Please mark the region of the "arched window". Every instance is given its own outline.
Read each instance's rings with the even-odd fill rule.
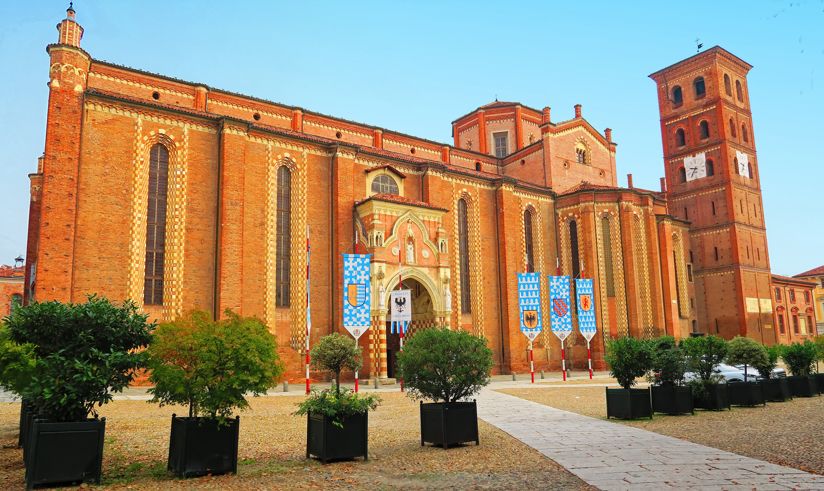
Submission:
[[[741,82],[738,80],[736,80],[736,97],[739,102],[743,102],[743,94]]]
[[[460,268],[461,308],[462,313],[471,313],[471,298],[469,269],[470,265],[469,261],[468,240],[468,228],[467,205],[465,199],[458,199],[458,221]]]
[[[685,133],[683,128],[679,128],[675,133],[676,145],[680,147],[685,146],[686,142]]]
[[[290,305],[290,281],[291,271],[290,267],[291,253],[291,171],[286,165],[278,167],[277,178],[276,237],[276,307],[286,307]]]
[[[375,177],[376,178],[372,181],[371,190],[372,192],[380,194],[388,194],[399,195],[399,187],[395,180],[390,176],[386,174],[382,174]]]
[[[727,95],[732,97],[731,82],[730,78],[728,74],[724,74],[724,84],[726,96]]]
[[[682,183],[686,182],[686,172],[684,167],[682,166],[683,167],[679,167],[678,171],[679,175],[679,182]]]
[[[165,247],[169,152],[162,144],[156,144],[150,149],[149,164],[147,214],[146,222],[144,292],[143,304],[148,305],[162,305],[164,288]]]
[[[525,262],[526,272],[535,272],[534,263],[533,232],[533,221],[531,209],[526,209],[524,212],[524,218]]]
[[[608,297],[615,297],[615,289],[613,271],[613,263],[611,239],[610,221],[608,217],[602,217],[602,234],[604,257],[604,264],[606,287]]]
[[[749,138],[748,131],[746,125],[742,123],[741,130],[742,134],[742,138],[744,142],[749,142]]]
[[[709,138],[709,125],[707,121],[706,120],[702,120],[699,124],[699,129],[700,137],[701,139],[705,139]]]
[[[675,106],[680,106],[683,102],[683,95],[682,90],[680,86],[675,86],[672,90],[672,101]]]
[[[716,215],[716,209],[715,202],[713,201],[711,201],[711,207],[712,215]]]
[[[705,82],[703,77],[697,77],[693,83],[695,95],[696,99],[704,97],[706,93]]]
[[[578,163],[582,164],[586,164],[587,162],[587,154],[586,149],[582,148],[576,148],[576,159]]]
[[[747,166],[748,168],[748,176],[750,179],[754,179],[755,177],[753,172],[753,168],[751,163],[748,162]]]
[[[713,176],[714,174],[714,161],[711,159],[707,159],[706,162],[706,175],[709,176]]]
[[[736,126],[732,118],[730,118],[729,121],[730,134],[732,138],[733,138],[737,137]]]
[[[580,267],[579,250],[578,241],[577,224],[575,220],[571,220],[569,224],[572,270],[572,275],[574,279],[580,277]]]

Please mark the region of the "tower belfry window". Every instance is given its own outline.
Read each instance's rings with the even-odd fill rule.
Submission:
[[[699,125],[700,137],[701,139],[705,139],[709,138],[709,125],[707,121],[706,120],[702,120]]]
[[[695,94],[695,98],[701,98],[705,96],[706,92],[705,81],[703,77],[697,77],[693,82]]]
[[[680,86],[675,86],[672,90],[672,101],[675,106],[680,106],[683,102],[683,92]]]
[[[743,102],[743,94],[741,82],[738,80],[736,80],[736,97],[739,102]]]
[[[731,83],[730,78],[728,74],[724,74],[724,83],[725,91],[726,95],[731,96],[732,96]]]
[[[686,145],[686,141],[684,129],[680,128],[676,131],[675,135],[676,145],[680,147]]]

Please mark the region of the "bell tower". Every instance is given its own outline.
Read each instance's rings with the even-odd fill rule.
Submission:
[[[746,76],[752,66],[720,47],[716,46],[649,75],[657,84],[669,213],[690,223],[689,275],[695,283],[695,297],[691,302],[698,319],[697,331],[730,338],[736,335],[748,336],[771,345],[776,339],[771,319],[770,268],[762,201],[759,166],[756,152]]]

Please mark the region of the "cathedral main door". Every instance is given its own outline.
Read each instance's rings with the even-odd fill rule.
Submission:
[[[405,279],[402,284],[401,289],[407,289],[411,290],[412,303],[412,319],[411,323],[408,327],[406,335],[407,339],[414,334],[417,330],[436,326],[436,318],[430,293],[426,287],[415,279]],[[400,334],[391,332],[391,322],[386,322],[387,344],[387,376],[394,379],[397,375],[396,370],[397,357],[400,350]],[[389,308],[388,302],[386,308]]]

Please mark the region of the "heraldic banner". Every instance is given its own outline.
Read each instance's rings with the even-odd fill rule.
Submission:
[[[390,321],[391,319],[390,330],[391,333],[405,333],[409,324],[412,319],[412,313],[411,290],[406,289],[404,290],[395,290],[390,292]]]
[[[540,284],[540,273],[517,273],[520,316],[520,328],[523,334],[527,336],[531,342],[538,336],[542,330]]]
[[[344,254],[344,261],[343,276],[344,280],[343,297],[343,325],[356,340],[369,329],[371,324],[371,299],[370,270],[371,254]]]
[[[593,338],[597,330],[593,294],[593,279],[576,279],[577,304],[578,322],[579,330],[588,342]]]
[[[570,276],[549,276],[550,311],[551,331],[563,342],[572,332],[572,320],[571,307]]]

